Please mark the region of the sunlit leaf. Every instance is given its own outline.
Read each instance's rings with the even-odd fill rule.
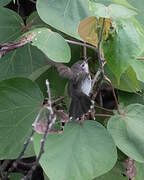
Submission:
[[[135,10],[137,9],[131,5],[131,0],[129,4],[127,1],[128,0],[88,0],[92,2],[100,3],[104,4],[106,6],[110,5],[112,3],[124,6],[125,7]]]
[[[39,28],[37,29],[32,30],[34,31],[30,31],[34,36],[35,37],[31,40],[32,44],[38,48],[44,53],[51,59],[57,62],[65,62],[65,63],[70,61],[70,57],[71,57],[70,53],[70,49],[69,46],[62,36],[57,33],[50,30],[51,29],[43,28]]]
[[[100,3],[91,2],[90,0],[89,5],[90,11],[94,12],[95,15],[99,17],[108,18],[116,19],[121,18],[130,18],[130,17],[135,15],[138,14],[134,11],[123,6],[115,4],[111,4],[107,6],[104,5]]]
[[[78,39],[80,39],[79,35],[78,34],[78,26],[81,20],[82,20],[87,17],[92,15],[88,8],[88,1],[86,0],[71,0],[73,1],[65,0],[57,0],[53,1],[47,0],[38,0],[37,3],[37,10],[40,17],[43,21],[57,29],[69,35]]]
[[[139,26],[132,20],[133,21],[128,20],[130,21],[121,21],[121,22],[117,24],[117,32],[116,32],[110,36],[109,37],[104,43],[104,54],[109,68],[114,74],[118,80],[119,82],[121,74],[126,71],[126,70],[129,66],[133,66],[133,64],[137,57],[143,49],[144,45],[143,40],[144,42],[144,35],[139,28]],[[139,73],[139,72],[138,68],[136,71],[135,69],[133,70],[137,73],[135,74]],[[143,68],[142,69],[141,67],[140,72],[143,72]],[[139,62],[137,60],[137,66]]]

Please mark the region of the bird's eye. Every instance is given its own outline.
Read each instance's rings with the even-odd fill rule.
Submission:
[[[81,67],[84,67],[85,65],[86,64],[82,64]]]

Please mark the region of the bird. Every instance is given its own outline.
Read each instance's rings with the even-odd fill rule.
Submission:
[[[72,120],[72,118],[79,119],[90,110],[92,103],[91,99],[90,98],[90,94],[91,90],[92,82],[90,74],[88,65],[88,61],[90,58],[90,57],[83,60],[80,60],[75,63],[71,66],[71,68],[61,63],[58,63],[53,61],[47,57],[48,62],[52,65],[56,67],[58,71],[60,76],[68,79],[68,95],[70,96],[71,100],[70,106],[69,109],[69,116]]]

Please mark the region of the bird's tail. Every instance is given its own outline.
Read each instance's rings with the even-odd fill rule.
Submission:
[[[77,95],[72,97],[72,98],[69,110],[69,115],[70,117],[79,118],[83,116],[81,115],[83,115],[89,111],[92,104],[92,102],[89,96],[88,96],[83,93],[81,93]]]

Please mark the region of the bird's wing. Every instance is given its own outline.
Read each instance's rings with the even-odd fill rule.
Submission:
[[[59,75],[70,80],[75,79],[76,75],[77,74],[73,73],[73,71],[68,67],[61,63],[58,63],[53,61],[47,57],[46,57],[48,61],[50,64],[51,65],[56,67],[59,73]]]

